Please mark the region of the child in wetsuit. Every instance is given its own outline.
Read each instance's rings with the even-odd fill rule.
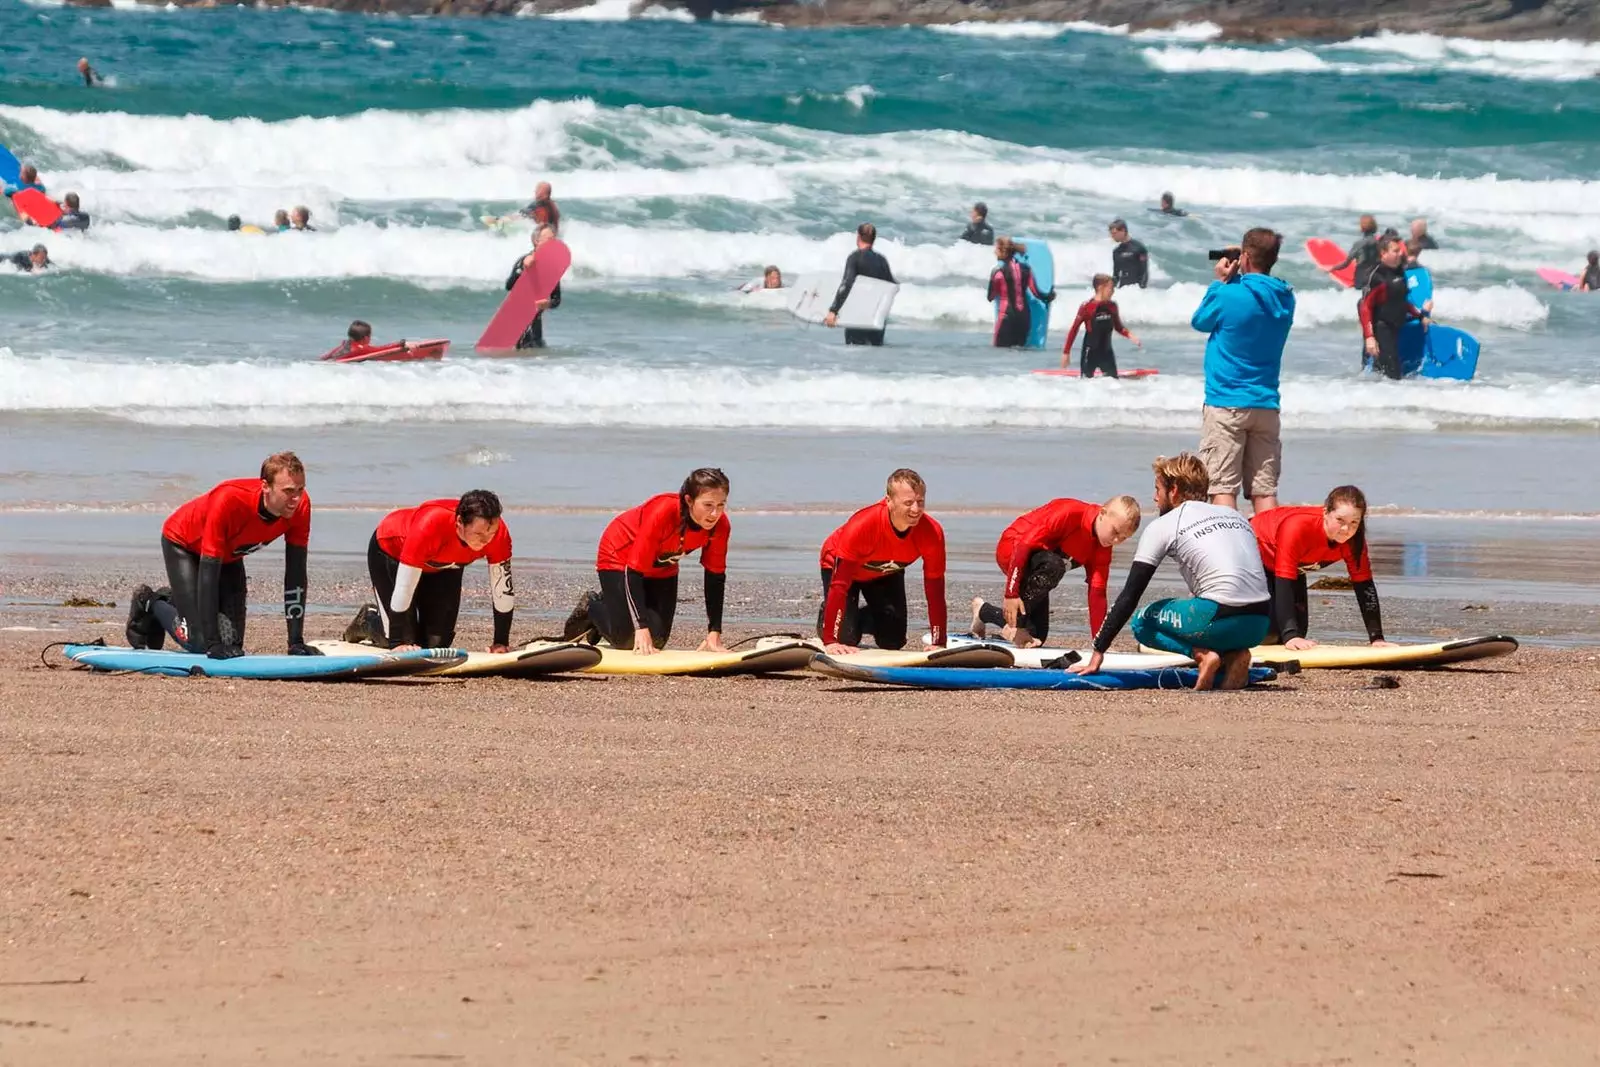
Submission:
[[[1062,366],[1069,366],[1071,347],[1081,326],[1086,329],[1080,360],[1080,378],[1091,378],[1098,371],[1112,378],[1119,377],[1111,340],[1112,331],[1125,336],[1137,346],[1142,347],[1140,340],[1123,325],[1117,303],[1111,299],[1115,285],[1114,279],[1108,274],[1098,274],[1093,277],[1094,297],[1080,305],[1063,347]]]
[[[353,320],[347,331],[347,340],[322,358],[326,360],[340,359],[353,355],[357,355],[370,351],[373,347],[370,342],[372,327],[363,320]]]

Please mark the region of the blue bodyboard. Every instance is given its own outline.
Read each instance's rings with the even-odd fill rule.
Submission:
[[[1058,669],[881,667],[861,666],[840,662],[826,655],[818,655],[813,661],[813,668],[833,676],[858,681],[923,688],[964,690],[979,689],[1081,690],[1094,691],[1166,689],[1193,689],[1198,673],[1195,668],[1175,668],[1110,671],[1081,675]],[[1275,680],[1278,672],[1272,668],[1251,668],[1250,684]]]
[[[1409,269],[1405,272],[1408,288],[1408,299],[1411,304],[1419,309],[1427,302],[1433,299],[1433,283],[1430,272],[1421,266]]]
[[[1029,250],[1016,258],[1027,265],[1032,273],[1036,287],[1046,294],[1054,288],[1053,256],[1047,243],[1041,239],[1017,238]],[[1030,293],[1025,294],[1030,314],[1030,331],[1025,349],[1043,349],[1047,343],[1049,332],[1050,305],[1036,298]],[[999,312],[999,301],[994,301],[993,306],[997,319]]]
[[[7,185],[17,185],[20,177],[20,162],[4,145],[0,145],[0,183]]]
[[[1452,327],[1431,324],[1426,332],[1419,321],[1407,322],[1400,332],[1399,343],[1402,373],[1408,376],[1414,374],[1424,378],[1470,380],[1475,376],[1480,347],[1475,337]]]
[[[68,658],[99,671],[265,680],[331,680],[412,674],[451,665],[467,658],[467,653],[459,649],[422,649],[410,652],[375,652],[371,655],[327,656],[249,655],[219,661],[200,654],[109,646],[68,644],[63,651]]]

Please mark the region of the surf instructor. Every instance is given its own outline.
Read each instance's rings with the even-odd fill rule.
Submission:
[[[877,237],[875,225],[864,221],[856,231],[856,249],[847,259],[842,280],[823,323],[828,327],[836,327],[839,312],[848,299],[857,277],[871,278],[897,285],[887,260],[873,248]],[[882,346],[885,333],[884,329],[865,329],[845,328],[845,341],[846,345],[863,345]]]

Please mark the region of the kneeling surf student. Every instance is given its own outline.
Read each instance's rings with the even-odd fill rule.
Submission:
[[[535,315],[518,339],[515,348],[519,350],[546,347],[543,332],[542,316],[545,311],[559,307],[561,303],[561,290],[558,282],[549,297],[538,301]],[[532,268],[536,260],[539,247],[556,237],[555,231],[550,225],[540,225],[531,237],[533,250],[517,259],[505,283],[505,288],[508,292],[513,288],[525,270]]]
[[[858,276],[876,279],[896,285],[888,260],[874,249],[877,234],[874,224],[866,222],[859,225],[856,234],[856,250],[847,258],[841,283],[824,321],[824,326],[836,327],[838,314],[847,300]],[[862,345],[881,346],[884,340],[885,329],[858,329],[846,327],[844,342],[848,345]]]
[[[305,467],[293,452],[282,452],[266,457],[258,479],[228,480],[178,508],[163,524],[161,542],[170,592],[158,595],[142,584],[133,591],[127,626],[128,643],[135,648],[160,649],[167,634],[187,651],[225,660],[243,655],[246,614],[246,575],[242,559],[280,537],[285,537],[284,607],[289,655],[320,655],[303,641],[304,612],[307,600],[307,564],[312,504],[305,490]]]
[[[1086,328],[1080,359],[1080,379],[1092,378],[1097,372],[1114,379],[1119,376],[1111,339],[1113,331],[1127,338],[1139,348],[1143,342],[1123,325],[1117,303],[1112,298],[1116,282],[1109,274],[1096,274],[1092,280],[1094,297],[1079,306],[1064,343],[1061,367],[1066,368],[1070,363],[1070,350],[1080,328]]]
[[[1390,647],[1383,634],[1379,600],[1372,575],[1365,530],[1366,497],[1358,487],[1348,485],[1336,487],[1328,495],[1323,506],[1282,506],[1254,515],[1251,519],[1272,597],[1271,618],[1278,642],[1293,651],[1317,647],[1317,643],[1307,637],[1309,617],[1306,573],[1342,559],[1345,563],[1371,646]]]
[[[703,570],[707,633],[698,651],[727,652],[721,636],[726,582],[726,563],[731,527],[725,511],[731,482],[719,468],[699,468],[690,473],[676,494],[660,494],[615,517],[607,526],[598,545],[596,566],[600,590],[583,593],[564,629],[564,640],[577,640],[596,632],[616,649],[631,648],[635,654],[650,655],[665,648],[671,634],[677,602],[680,560],[698,550]]]
[[[1055,292],[1040,293],[1030,267],[1015,257],[1026,252],[1026,245],[1004,236],[995,241],[994,250],[997,263],[989,278],[987,301],[999,303],[993,335],[993,347],[1022,347],[1027,344],[1031,327],[1031,314],[1026,298],[1029,293],[1046,304],[1053,303]]]
[[[871,633],[879,649],[898,650],[906,645],[908,624],[905,569],[921,558],[932,642],[936,648],[947,645],[947,608],[945,590],[946,548],[943,527],[925,512],[926,485],[916,471],[902,468],[889,475],[884,499],[858,511],[823,542],[820,557],[823,603],[818,620],[819,636],[830,655],[856,652],[863,636]]]
[[[1431,299],[1420,310],[1409,302],[1409,287],[1404,268],[1406,245],[1396,236],[1384,236],[1378,241],[1379,262],[1370,274],[1366,291],[1358,307],[1364,342],[1365,357],[1389,379],[1400,379],[1403,373],[1399,349],[1399,333],[1409,319],[1421,319],[1425,329],[1428,324],[1432,306]]]
[[[371,343],[372,327],[363,320],[353,320],[348,329],[346,340],[321,358],[325,360],[338,359],[371,351],[374,347]]]
[[[1137,532],[1142,516],[1137,499],[1123,494],[1100,505],[1069,498],[1058,498],[1019,517],[1003,532],[996,547],[996,560],[1006,578],[1003,605],[998,608],[974,597],[972,634],[985,637],[985,624],[1003,626],[1002,636],[1023,647],[1042,646],[1049,634],[1050,594],[1072,567],[1084,567],[1090,632],[1098,632],[1107,614],[1107,586],[1114,548]]]
[[[1113,641],[1129,620],[1135,637],[1142,645],[1194,658],[1199,668],[1196,689],[1238,689],[1247,684],[1251,648],[1262,641],[1269,629],[1270,596],[1253,530],[1239,511],[1207,502],[1210,485],[1204,462],[1188,452],[1155,460],[1155,502],[1161,515],[1142,534],[1124,587],[1095,637],[1091,658],[1069,669],[1077,673],[1098,672]],[[1159,564],[1169,556],[1176,559],[1191,596],[1187,598],[1161,599],[1135,611]]]
[[[369,634],[373,640],[398,651],[453,647],[462,593],[463,567],[483,558],[488,564],[493,625],[490,653],[508,652],[515,602],[511,568],[512,542],[497,494],[482,489],[466,492],[458,500],[438,499],[388,513],[379,523],[368,545],[368,565],[384,632]]]

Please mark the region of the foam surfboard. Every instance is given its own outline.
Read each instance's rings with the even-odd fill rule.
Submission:
[[[442,358],[449,348],[450,341],[442,339],[412,342],[402,341],[376,346],[356,354],[339,355],[342,344],[321,356],[319,360],[339,363],[389,362],[435,360]]]
[[[751,649],[722,653],[667,649],[645,656],[635,654],[631,649],[619,649],[607,646],[600,647],[601,660],[585,673],[617,675],[681,675],[722,676],[775,673],[799,670],[807,666],[816,650],[804,642],[793,640]]]
[[[1074,649],[1044,646],[1024,649],[997,638],[980,639],[969,633],[949,637],[951,648],[957,648],[978,645],[998,646],[1010,651],[1016,668],[1039,669],[1061,669],[1087,660],[1093,653],[1092,648]],[[1109,652],[1104,656],[1102,671],[1146,670],[1195,666],[1191,658],[1176,654],[1156,652],[1126,653]]]
[[[549,297],[571,265],[571,252],[560,239],[550,239],[539,249],[533,267],[524,271],[506,297],[475,345],[477,352],[513,353],[517,342],[538,311],[537,302]]]
[[[1480,350],[1479,342],[1473,336],[1453,327],[1431,324],[1425,331],[1420,322],[1414,320],[1403,326],[1398,337],[1402,374],[1416,374],[1423,378],[1469,380],[1475,376]]]
[[[61,207],[44,193],[36,189],[24,189],[15,193],[11,199],[18,216],[31,221],[38,226],[47,228],[55,226],[61,219],[63,212]]]
[[[1079,369],[1075,368],[1039,368],[1032,371],[1035,375],[1076,379],[1081,377]],[[1119,370],[1119,379],[1136,379],[1154,376],[1160,373],[1158,369],[1152,368],[1134,368]],[[1103,374],[1096,378],[1105,378]]]
[[[1333,241],[1325,238],[1314,238],[1306,240],[1305,247],[1313,262],[1319,267],[1325,270],[1344,261],[1347,255],[1346,251]],[[1353,263],[1338,271],[1334,272],[1333,277],[1343,285],[1348,288],[1353,286],[1356,267]]]
[[[0,184],[9,185],[17,185],[20,178],[20,162],[14,154],[4,145],[0,145]]]
[[[354,655],[327,656],[249,655],[223,660],[185,652],[146,650],[100,645],[67,645],[63,653],[70,659],[99,671],[260,680],[333,680],[411,675],[429,671],[464,660],[466,654],[459,649],[423,649],[412,652],[379,654],[375,651]]]
[[[575,642],[533,642],[505,653],[465,651],[463,660],[442,665],[425,673],[431,676],[494,676],[514,678],[536,677],[566,672],[582,671],[599,663],[602,657],[601,650],[591,644]],[[312,644],[328,655],[405,655],[370,645],[337,641],[319,641]]]
[[[855,652],[831,657],[837,661],[862,666],[909,668],[1001,668],[1013,666],[1012,646],[997,643],[972,640],[944,648],[926,647],[931,635],[924,634],[923,648],[891,650],[866,647]],[[764,638],[757,642],[757,648],[792,643],[792,639]],[[819,655],[823,649],[822,641],[809,637],[803,643]]]
[[[885,329],[899,285],[858,275],[838,315],[837,324],[840,328],[877,330]],[[842,280],[842,275],[813,275],[803,277],[787,290],[787,307],[795,318],[815,324],[822,324]]]
[[[1576,289],[1580,283],[1580,278],[1576,275],[1564,272],[1554,268],[1539,268],[1536,273],[1539,278],[1549,284],[1559,289],[1566,290]]]
[[[1428,644],[1402,645],[1391,647],[1319,645],[1311,649],[1295,651],[1280,646],[1260,646],[1252,649],[1253,661],[1260,666],[1298,662],[1302,669],[1363,669],[1368,668],[1425,669],[1504,656],[1513,653],[1520,646],[1516,638],[1502,635],[1492,635]]]
[[[963,690],[979,689],[1094,690],[1192,689],[1199,674],[1196,668],[1173,668],[1108,672],[1080,675],[1063,670],[1014,668],[1005,670],[954,668],[938,670],[864,666],[841,661],[820,653],[813,662],[813,669],[833,677],[854,681],[919,688]],[[1250,684],[1272,681],[1278,673],[1270,668],[1251,668]]]
[[[1408,300],[1414,306],[1421,309],[1425,303],[1432,300],[1434,288],[1431,274],[1426,268],[1419,266],[1405,270],[1405,275],[1408,288]]]

